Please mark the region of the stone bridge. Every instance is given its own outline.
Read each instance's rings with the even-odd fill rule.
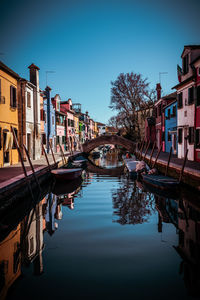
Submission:
[[[84,154],[85,153],[88,153],[92,151],[95,148],[101,145],[109,144],[118,145],[123,147],[127,149],[128,151],[133,153],[135,150],[135,143],[127,139],[117,135],[102,135],[94,139],[90,140],[86,142],[82,145]]]

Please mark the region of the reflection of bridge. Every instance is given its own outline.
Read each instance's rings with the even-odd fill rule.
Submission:
[[[87,166],[87,170],[92,173],[96,173],[102,175],[118,176],[122,174],[124,170],[124,165],[120,166],[121,167],[111,168],[110,169],[106,168],[100,167],[96,165],[90,160],[88,158]]]
[[[134,152],[135,148],[135,143],[127,139],[117,135],[103,135],[91,140],[90,140],[86,142],[82,145],[83,149],[83,152],[88,153],[94,149],[95,148],[101,145],[108,144],[118,145],[123,147],[127,149],[128,151],[133,152]]]

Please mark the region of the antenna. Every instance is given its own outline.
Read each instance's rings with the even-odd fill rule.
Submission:
[[[159,82],[161,86],[161,75],[166,74],[168,74],[168,72],[159,72]]]
[[[47,85],[47,74],[52,73],[57,73],[54,71],[49,71],[51,70],[47,71],[46,72],[46,87]]]

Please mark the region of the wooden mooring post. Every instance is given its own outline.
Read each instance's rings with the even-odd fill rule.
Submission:
[[[145,151],[145,153],[143,159],[144,161],[146,157],[146,155],[147,153],[150,145],[150,141],[149,140]]]
[[[30,158],[30,156],[27,149],[25,145],[23,143],[23,147],[25,151],[27,157],[32,171],[34,177],[40,191],[41,193],[41,189],[37,176],[36,176],[34,168]]]
[[[152,168],[154,168],[156,163],[161,151],[162,147],[162,144],[159,149],[154,162]]]
[[[188,150],[187,148],[185,155],[182,167],[180,174],[179,180],[179,184],[181,182],[183,175],[186,162],[187,158]]]
[[[49,144],[52,155],[54,163],[55,165],[56,163],[55,156],[54,155],[52,146],[52,142],[51,140]]]
[[[149,166],[151,166],[151,162],[154,151],[156,143],[154,141],[153,145],[152,150],[150,155]]]
[[[139,155],[139,159],[143,158],[142,157],[142,152],[145,145],[145,141],[143,141],[141,149]]]
[[[172,147],[170,147],[170,152],[169,153],[168,160],[165,172],[165,176],[167,176],[167,174],[168,170],[171,157],[172,151]]]
[[[14,140],[18,153],[22,167],[26,182],[27,182],[29,190],[31,194],[32,200],[34,200],[34,198],[32,190],[28,176],[26,170],[23,159],[22,154],[20,150],[20,149],[16,135],[13,127],[11,125],[11,128]]]
[[[46,151],[45,150],[43,143],[42,144],[42,149],[46,159],[49,171],[51,171],[50,163],[49,162]]]
[[[63,159],[63,165],[66,165],[67,163],[63,150],[60,144],[59,142],[59,144],[61,155]]]

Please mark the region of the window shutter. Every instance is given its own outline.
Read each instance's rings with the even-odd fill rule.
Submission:
[[[178,131],[178,143],[181,144],[182,142],[182,128],[179,128]]]
[[[189,127],[189,144],[195,143],[194,142],[194,127]]]
[[[192,104],[194,100],[194,91],[193,87],[192,87],[188,89],[188,104]]]

